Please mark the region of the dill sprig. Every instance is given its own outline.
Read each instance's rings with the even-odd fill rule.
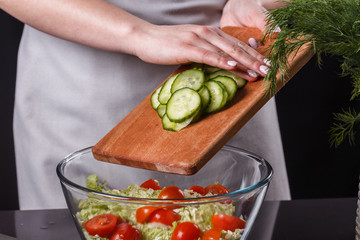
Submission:
[[[358,113],[352,109],[350,109],[346,111],[344,109],[343,113],[336,113],[334,114],[334,118],[336,121],[330,129],[330,142],[331,146],[333,146],[337,147],[346,139],[348,139],[350,145],[356,144],[355,143],[355,132],[356,134],[355,126],[360,123],[360,113]]]
[[[284,81],[288,73],[288,60],[292,52],[296,52],[303,46],[307,44],[311,44],[315,53],[316,53],[319,65],[321,64],[321,55],[325,54],[340,57],[342,70],[341,77],[351,77],[353,89],[351,93],[350,100],[354,100],[360,96],[360,0],[292,0],[289,2],[284,2],[284,7],[269,11],[267,19],[268,26],[265,34],[265,38],[272,38],[277,34],[275,41],[268,49],[269,53],[268,58],[272,63],[272,66],[264,81],[268,93],[272,95],[276,93],[276,84],[277,74],[280,74],[280,78]],[[354,110],[351,109],[334,115],[335,122],[330,130],[330,143],[335,146],[339,146],[347,137],[352,144],[354,141],[355,129],[360,122],[360,115]],[[273,31],[280,27],[281,31],[277,33]]]

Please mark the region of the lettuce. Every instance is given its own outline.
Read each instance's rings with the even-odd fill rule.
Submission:
[[[137,223],[136,218],[136,210],[144,205],[125,203],[127,204],[121,204],[115,201],[100,199],[91,194],[89,194],[87,199],[83,199],[79,201],[79,207],[80,211],[77,213],[77,217],[81,225],[93,217],[99,215],[107,213],[111,213],[119,216],[133,225],[142,232],[143,240],[169,240],[174,229],[178,223],[174,222],[172,227],[157,223],[141,224]],[[181,217],[180,222],[191,221],[198,225],[203,232],[212,228],[211,217],[216,214],[223,214],[232,215],[235,210],[235,206],[231,204],[217,203],[208,203],[196,205],[190,205],[180,208],[174,209]],[[99,192],[122,196],[142,198],[156,198],[162,190],[156,190],[143,188],[136,185],[130,185],[127,189],[121,190],[111,190],[106,187],[106,182],[100,183],[98,179],[97,175],[89,175],[87,181],[87,188]],[[223,239],[234,240],[240,238],[243,230],[238,229],[234,232],[228,231],[223,231]],[[185,190],[184,192],[186,197],[199,197],[200,195],[191,191]],[[94,237],[89,235],[84,229],[84,232],[86,239],[97,240],[104,240],[105,238]]]

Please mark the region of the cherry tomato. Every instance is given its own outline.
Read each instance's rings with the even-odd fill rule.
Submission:
[[[205,188],[206,195],[208,193],[213,193],[211,194],[217,195],[229,193],[229,190],[223,186],[219,184],[213,184],[215,185],[210,185],[206,187]]]
[[[202,237],[201,236],[202,233],[199,227],[195,224],[191,222],[183,222],[178,225],[177,225],[172,234],[172,236],[171,240],[197,240]]]
[[[116,227],[110,238],[110,240],[141,240],[142,238],[141,232],[140,231],[129,224],[124,222],[116,226]]]
[[[179,188],[175,186],[167,186],[169,187],[165,187],[160,193],[158,197],[158,199],[184,199],[185,197],[185,196],[182,190]]]
[[[219,240],[221,237],[222,233],[222,229],[216,228],[212,228],[214,229],[211,229],[205,232],[203,237],[202,240]]]
[[[156,190],[161,190],[161,187],[158,182],[152,179],[150,179],[146,181],[141,184],[140,187]]]
[[[200,194],[201,195],[205,195],[206,193],[205,189],[203,187],[199,186],[194,185],[196,186],[192,186],[188,189]]]
[[[93,217],[85,223],[85,228],[89,234],[93,236],[97,235],[101,237],[106,237],[110,235],[116,226],[118,222],[118,216],[111,214],[104,214]]]
[[[234,216],[227,215],[223,214],[217,214],[212,216],[212,224],[214,228],[219,228],[225,230],[235,231],[235,229],[244,229],[246,224],[247,223],[243,220]]]
[[[165,225],[172,226],[173,221],[177,221],[181,218],[179,214],[175,212],[172,209],[160,208],[151,213],[151,214],[149,217],[149,223],[158,222],[156,223],[161,223]]]
[[[145,223],[149,221],[149,216],[156,210],[160,208],[153,206],[145,206],[137,209],[136,214],[136,218],[138,223]]]

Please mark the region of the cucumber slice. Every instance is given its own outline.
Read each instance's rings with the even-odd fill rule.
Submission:
[[[187,87],[188,88],[194,89],[196,91],[200,90],[202,87],[205,81],[205,76],[203,71],[199,69],[189,69],[179,74],[176,78],[172,85],[171,89],[171,93],[173,93],[177,90]]]
[[[201,107],[201,98],[198,92],[190,88],[182,88],[173,93],[169,100],[167,104],[166,110],[166,114],[171,121],[177,123],[182,122],[191,117],[198,112]]]
[[[199,91],[200,97],[201,95],[202,105],[202,109],[203,111],[209,106],[211,98],[210,92],[208,88],[204,85]]]
[[[231,78],[226,76],[218,76],[214,78],[210,80],[212,80],[220,82],[224,85],[225,89],[226,90],[228,94],[228,98],[227,100],[228,102],[232,100],[235,95],[237,91],[237,85],[235,81]]]
[[[221,82],[217,82],[223,89],[224,90],[223,94],[224,92],[224,97],[221,105],[220,108],[221,109],[225,106],[228,101],[228,95],[229,97],[227,90],[226,92],[226,87]]]
[[[193,117],[190,118],[180,123],[177,123],[173,122],[168,118],[167,114],[165,114],[162,119],[162,124],[164,129],[167,130],[176,132],[186,127],[187,126],[192,122],[193,118]]]
[[[210,80],[205,83],[205,84],[208,89],[209,89],[211,97],[211,100],[209,105],[206,110],[207,113],[210,113],[218,111],[223,107],[224,103],[224,98],[226,98],[225,93],[226,92],[222,86],[220,85],[221,83],[214,81]]]
[[[247,82],[246,80],[231,72],[223,69],[221,69],[209,75],[210,80],[211,79],[214,78],[218,76],[226,76],[232,78],[236,83],[238,88],[241,88],[245,86]]]
[[[156,108],[158,109],[156,109],[159,116],[161,119],[165,114],[166,110],[166,106],[165,104],[161,104]]]
[[[198,63],[194,62],[190,64],[192,70],[193,68],[197,69],[203,69],[205,65],[206,64],[200,63]]]
[[[158,97],[160,90],[161,92],[162,85],[160,86],[152,93],[150,101],[151,103],[152,108],[156,110],[157,108],[160,104],[159,100],[158,102]]]
[[[202,116],[203,110],[201,107],[198,112],[193,115],[195,116],[191,117],[192,119],[191,123],[194,123],[200,120]]]
[[[179,74],[177,74],[172,76],[163,84],[163,85],[162,89],[160,91],[158,97],[158,101],[159,99],[160,104],[166,104],[170,98],[171,94],[171,87],[174,81]]]
[[[215,72],[221,70],[221,68],[215,67],[209,65],[205,65],[204,68],[206,74],[210,74]]]

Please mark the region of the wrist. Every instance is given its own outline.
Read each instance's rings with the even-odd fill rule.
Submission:
[[[116,51],[138,56],[137,51],[138,53],[138,48],[141,47],[142,43],[140,42],[144,41],[144,34],[147,29],[151,28],[152,24],[149,23],[141,19],[136,18],[126,22],[126,24],[121,23],[120,29],[118,29],[116,39],[118,45],[118,49],[116,49]]]

